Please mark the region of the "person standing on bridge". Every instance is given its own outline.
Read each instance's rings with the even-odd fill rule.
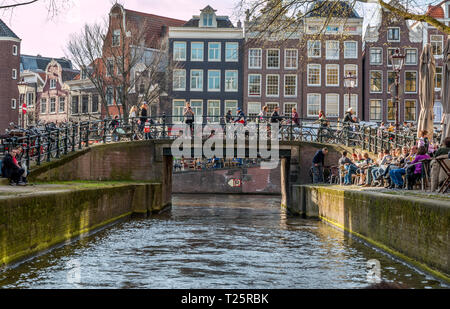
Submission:
[[[185,118],[185,122],[190,128],[191,136],[193,135],[194,127],[194,117],[195,115],[190,105],[190,102],[186,102],[186,105],[184,109],[183,115]]]
[[[329,153],[327,148],[320,149],[322,150],[317,151],[312,161],[313,165],[312,167],[313,181],[314,184],[319,183],[323,183],[324,181],[323,169],[324,169],[325,156]]]

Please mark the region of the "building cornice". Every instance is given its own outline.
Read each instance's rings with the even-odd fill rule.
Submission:
[[[234,39],[243,39],[244,37],[243,29],[235,28],[207,28],[185,27],[169,27],[169,38],[194,38],[229,39],[227,38]]]
[[[21,43],[21,41],[23,40],[12,37],[0,37],[0,41],[11,41],[19,43]]]

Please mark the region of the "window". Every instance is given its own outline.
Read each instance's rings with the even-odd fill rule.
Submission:
[[[249,68],[252,69],[258,69],[262,68],[262,49],[249,49]]]
[[[369,106],[370,110],[370,120],[373,121],[382,121],[382,102],[381,100],[371,99],[370,102]]]
[[[221,61],[221,51],[220,53],[221,47],[221,43],[209,43],[208,53],[209,57],[209,61]]]
[[[59,97],[59,113],[64,113],[65,111],[65,97]]]
[[[292,115],[292,108],[297,108],[297,103],[284,103],[284,116],[287,117],[291,117]]]
[[[370,64],[373,65],[381,65],[382,63],[382,48],[371,48],[370,51]]]
[[[173,100],[172,106],[172,110],[173,122],[176,123],[182,123],[183,121],[183,116],[185,104],[185,101],[183,100]]]
[[[370,92],[373,93],[381,93],[382,91],[382,71],[370,71]]]
[[[326,59],[331,60],[339,60],[339,41],[326,41]]]
[[[208,91],[220,91],[220,70],[208,70]]]
[[[417,63],[417,49],[406,49],[405,52],[406,55],[405,60],[405,64],[408,65],[416,65]]]
[[[355,41],[345,41],[344,44],[344,58],[347,59],[354,59],[358,58],[358,43]]]
[[[259,74],[249,74],[248,76],[249,80],[248,82],[249,92],[249,96],[261,96],[261,75]]]
[[[308,86],[320,86],[321,84],[321,65],[319,64],[308,64]]]
[[[87,95],[83,95],[82,98],[82,114],[86,114],[90,111],[88,110],[89,104],[89,96]],[[117,95],[119,98],[120,94],[120,92],[118,89],[117,91]],[[116,103],[119,104],[119,102]],[[119,101],[118,99],[117,101]]]
[[[339,86],[339,65],[335,64],[330,64],[326,65],[326,86]]]
[[[191,70],[191,79],[190,90],[193,91],[203,91],[203,70]]]
[[[406,71],[405,74],[405,92],[408,93],[416,93],[417,91],[417,72],[415,71]]]
[[[237,62],[238,60],[238,51],[239,47],[238,43],[234,42],[230,42],[226,43],[225,55],[226,55],[225,61],[230,62]]]
[[[277,49],[268,49],[267,52],[267,68],[270,69],[278,69],[280,66],[280,51]]]
[[[73,115],[74,115],[79,113],[79,97],[77,96],[72,96],[71,113]]]
[[[40,113],[43,114],[47,113],[47,99],[41,99]]]
[[[56,80],[55,79],[51,79],[50,82],[50,89],[55,89],[56,87]]]
[[[434,114],[434,122],[437,123],[441,123],[443,114],[443,107],[441,102],[440,101],[436,101],[434,105],[434,110],[433,108]]]
[[[266,95],[274,97],[275,96],[279,96],[279,75],[270,75],[270,74],[266,76]]]
[[[296,97],[297,95],[297,76],[295,75],[285,75],[284,78],[284,83],[285,87],[284,94],[285,97]]]
[[[238,71],[225,71],[225,91],[230,92],[237,92],[238,90]]]
[[[93,95],[92,97],[91,108],[91,112],[93,113],[97,113],[99,110],[99,96],[97,95]]]
[[[390,41],[400,41],[400,28],[398,27],[392,27],[388,28],[388,36],[387,40]]]
[[[248,105],[248,110],[247,112],[249,117],[257,117],[261,110],[261,103],[257,102],[249,102]]]
[[[387,102],[387,120],[390,121],[395,121],[396,116],[396,112],[394,103],[393,103],[392,99],[388,99]]]
[[[231,114],[234,116],[236,116],[236,114],[238,106],[238,101],[232,100],[226,100],[225,103],[225,113],[228,113],[226,112],[231,111]]]
[[[106,96],[107,105],[109,106],[113,105],[113,91],[112,87],[107,87]],[[78,106],[77,108],[77,114],[78,112]]]
[[[207,103],[207,108],[208,122],[213,123],[219,123],[220,119],[220,100],[209,100]]]
[[[174,49],[173,60],[178,61],[186,61],[186,42],[174,42]]]
[[[295,49],[286,49],[285,52],[285,69],[297,69],[298,67],[298,51]]]
[[[443,52],[443,36],[441,35],[431,35],[430,38],[430,43],[432,46],[433,51],[433,55],[437,56],[441,56]]]
[[[317,58],[321,57],[321,41],[317,40],[309,40],[307,44],[308,46],[308,57],[313,58]]]
[[[270,115],[274,112],[275,108],[279,107],[279,103],[273,102],[269,103],[266,104],[266,105],[268,109],[268,114]]]
[[[17,100],[16,99],[12,99],[11,102],[11,107],[12,109],[16,109],[17,107]]]
[[[310,117],[318,116],[321,108],[321,95],[319,94],[308,94],[307,97],[307,116]]]
[[[50,109],[49,113],[56,113],[56,98],[50,98]]]
[[[109,76],[113,75],[114,71],[114,63],[113,59],[108,59],[106,63],[107,69],[107,76]]]
[[[329,117],[338,117],[339,115],[339,94],[326,94],[326,115]]]
[[[120,46],[120,32],[121,34],[120,30],[115,30],[113,31],[112,40],[112,46],[115,47]]]
[[[387,92],[390,93],[391,93],[392,88],[395,84],[395,72],[393,71],[388,71],[387,74]]]
[[[194,119],[195,123],[203,123],[203,100],[191,100],[190,103],[191,103],[191,107],[194,113]]]
[[[17,45],[13,45],[12,50],[12,55],[17,56],[18,54],[18,46]]]
[[[348,65],[344,65],[344,76],[347,76],[350,72],[352,75],[355,79],[355,87],[358,87],[358,66],[353,64],[346,64]]]
[[[212,27],[213,25],[213,14],[205,14],[207,13],[203,14],[203,26],[206,27]]]
[[[192,42],[191,45],[191,61],[203,61],[204,59],[204,44],[201,42]]]
[[[344,100],[343,104],[344,108],[344,111],[348,109],[349,107],[353,108],[354,114],[357,118],[358,116],[358,95],[354,94],[351,94],[350,99],[350,103],[348,94],[345,94],[344,96]]]
[[[395,55],[396,48],[388,48],[387,51],[387,64],[388,66],[392,66],[392,61],[391,57],[394,53]]]
[[[35,97],[33,92],[28,92],[27,95],[27,106],[31,107],[35,105],[34,104]]]
[[[405,121],[416,121],[416,100],[405,100],[404,107],[405,105]]]
[[[337,33],[339,31],[339,27],[337,26],[327,26],[326,31],[326,32],[333,33]]]
[[[186,87],[186,70],[176,69],[174,70],[173,71],[173,90],[178,91],[185,91]]]
[[[439,66],[436,66],[436,76],[435,85],[435,89],[439,91],[441,89],[443,72],[443,67]]]
[[[17,70],[16,69],[12,69],[12,79],[15,80],[17,79]]]

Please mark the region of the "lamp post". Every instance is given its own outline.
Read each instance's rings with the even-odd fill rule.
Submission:
[[[349,105],[348,108],[351,108],[351,89],[355,88],[356,86],[356,76],[353,75],[352,72],[348,72],[348,73],[344,78],[344,87],[348,89],[348,101]]]
[[[395,103],[395,126],[397,132],[399,129],[399,93],[400,77],[400,73],[402,69],[405,57],[404,55],[400,53],[400,49],[396,49],[393,55],[391,55],[391,61],[395,75],[395,91],[391,91],[393,94],[393,100]]]

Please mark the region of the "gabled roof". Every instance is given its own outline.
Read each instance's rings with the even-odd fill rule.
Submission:
[[[0,18],[0,37],[8,37],[12,38],[19,39],[19,37],[3,22]]]
[[[27,70],[32,71],[45,71],[47,66],[53,59],[60,64],[63,69],[73,69],[72,64],[70,60],[63,58],[59,58],[43,57],[39,55],[37,56],[25,55],[21,55],[21,59],[20,70],[23,71]]]
[[[344,1],[328,1],[320,0],[318,1],[314,1],[310,6],[308,10],[306,17],[327,17],[348,18],[361,18],[351,5]]]
[[[445,18],[444,11],[441,5],[442,4],[439,4],[435,6],[429,5],[427,10],[426,15],[430,16],[436,19],[441,19]]]

